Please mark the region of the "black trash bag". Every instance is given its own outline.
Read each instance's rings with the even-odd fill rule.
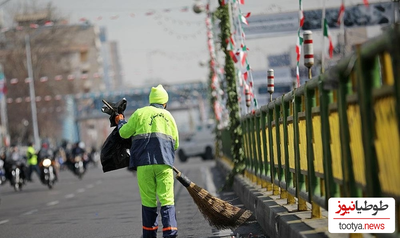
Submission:
[[[101,149],[100,159],[101,161],[103,172],[107,172],[123,168],[129,167],[130,155],[128,152],[130,148],[132,143],[131,139],[124,139],[120,137],[117,126],[110,134],[105,141]]]

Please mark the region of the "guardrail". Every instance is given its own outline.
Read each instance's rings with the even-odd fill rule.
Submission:
[[[336,66],[322,74],[313,78],[302,86],[280,97],[250,114],[242,117],[243,136],[246,166],[245,176],[275,194],[287,199],[288,204],[297,203],[298,210],[307,210],[306,202],[312,205],[312,218],[321,218],[321,207],[327,210],[328,198],[333,197],[379,197],[386,196],[396,198],[397,233],[400,229],[400,185],[400,112],[400,24],[395,24],[380,36],[358,46],[354,54],[339,61]],[[231,158],[229,133],[226,128],[222,133],[222,151],[227,159]]]

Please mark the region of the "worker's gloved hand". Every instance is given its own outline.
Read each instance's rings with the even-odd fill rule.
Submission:
[[[114,121],[118,126],[119,121],[124,119],[124,115],[122,114],[118,114],[114,117]]]

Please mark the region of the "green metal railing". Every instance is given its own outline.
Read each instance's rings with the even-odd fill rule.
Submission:
[[[400,188],[397,184],[400,179],[400,31],[400,24],[392,26],[380,36],[358,46],[355,53],[341,60],[333,67],[324,73],[313,78],[300,87],[280,97],[250,114],[242,117],[243,138],[246,166],[245,176],[275,194],[288,199],[288,203],[294,203],[297,197],[298,210],[307,210],[306,202],[312,204],[312,217],[321,217],[320,207],[327,209],[329,197],[374,197],[385,196],[394,197],[397,205],[397,216],[399,216],[400,198]],[[229,133],[222,131],[223,144],[222,149],[226,159],[230,159]],[[397,220],[397,230],[399,230],[399,220]]]

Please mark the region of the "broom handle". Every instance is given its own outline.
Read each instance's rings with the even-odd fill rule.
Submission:
[[[172,169],[173,167],[174,172],[176,172],[179,176],[181,173],[177,168],[173,166]]]
[[[108,102],[103,99],[102,100],[102,101],[109,109],[115,111],[113,112],[117,112]]]

